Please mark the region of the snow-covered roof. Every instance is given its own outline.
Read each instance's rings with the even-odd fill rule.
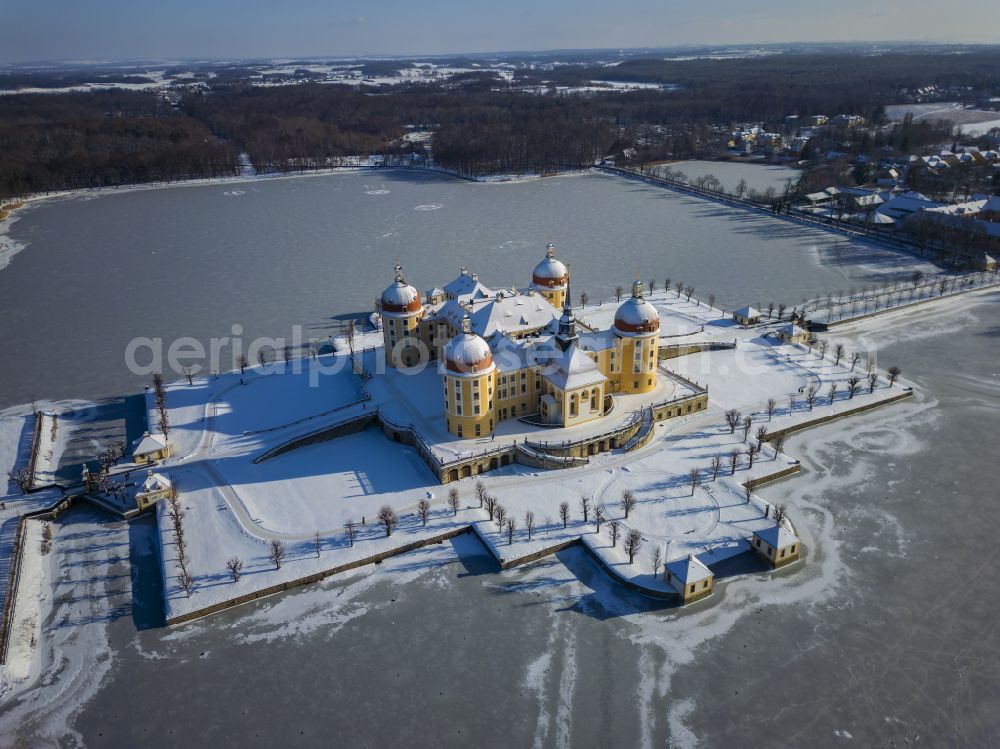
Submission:
[[[541,294],[524,294],[507,291],[501,291],[489,297],[465,302],[465,307],[459,300],[450,299],[431,311],[433,316],[447,319],[457,329],[461,329],[461,319],[468,313],[473,331],[484,338],[490,338],[497,333],[517,333],[523,331],[535,331],[549,326],[560,314]]]
[[[762,530],[754,531],[754,535],[769,544],[772,548],[781,549],[799,542],[799,540],[797,536],[781,526],[776,525]]]
[[[534,283],[539,286],[546,287],[564,283],[568,277],[568,269],[562,262],[555,258],[554,251],[554,245],[550,242],[546,249],[546,257],[540,262],[535,267],[532,274]]]
[[[911,191],[894,195],[877,209],[877,213],[888,215],[893,218],[900,218],[923,209],[937,207],[939,204],[916,192]]]
[[[480,282],[476,274],[469,274],[464,267],[459,276],[444,286],[443,290],[449,298],[464,302],[492,297],[494,292]]]
[[[666,568],[671,574],[673,578],[682,584],[692,583],[713,577],[711,570],[694,555],[688,555],[687,557],[675,560],[667,563]]]
[[[596,362],[579,348],[577,344],[573,342],[564,352],[550,360],[543,370],[543,375],[554,385],[564,390],[594,385],[604,382],[608,379],[601,372]]]
[[[484,339],[472,332],[462,332],[452,339],[445,348],[444,355],[445,360],[444,367],[450,374],[473,374],[478,375],[489,371],[493,364],[491,349]]]
[[[133,442],[132,449],[133,456],[139,456],[146,455],[161,451],[166,448],[166,443],[164,439],[158,436],[152,435],[146,431],[143,436]]]
[[[791,337],[809,334],[807,330],[797,325],[791,323],[787,323],[776,328],[778,332]]]
[[[144,483],[142,489],[143,493],[148,493],[169,490],[172,486],[172,481],[165,475],[161,473],[156,473],[150,470]]]
[[[735,310],[731,314],[748,319],[761,316],[761,312],[758,310],[750,306],[745,306]]]

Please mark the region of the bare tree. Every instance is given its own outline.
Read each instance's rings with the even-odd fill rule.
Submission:
[[[596,528],[596,532],[600,532],[601,525],[605,522],[606,519],[604,515],[602,507],[599,505],[595,505],[594,510],[594,520]]]
[[[587,522],[589,517],[590,501],[588,497],[584,496],[585,497],[581,497],[581,511],[583,515],[584,522]]]
[[[725,412],[725,417],[727,425],[730,427],[730,434],[734,433],[736,428],[740,423],[742,416],[739,410],[735,409],[730,409]]]
[[[780,526],[783,522],[787,515],[786,504],[781,504],[773,507],[772,510],[772,517],[775,523]]]
[[[159,372],[153,375],[154,389],[154,401],[158,416],[158,425],[165,438],[169,435],[169,417],[167,405],[167,398],[166,391],[162,376]]]
[[[860,386],[860,379],[856,376],[852,376],[846,380],[849,399],[853,399],[856,393]]]
[[[853,372],[855,368],[859,362],[861,358],[861,354],[858,352],[853,352],[850,357],[851,371]]]
[[[26,494],[31,487],[32,483],[32,474],[25,466],[19,468],[15,468],[8,472],[9,479],[17,485],[21,492]]]
[[[580,293],[580,298],[581,306],[585,307],[587,303],[589,300],[589,295],[585,292]]]
[[[744,486],[745,499],[748,504],[751,499],[753,491],[757,483],[752,479],[748,479],[748,481],[744,483],[743,488]]]
[[[819,353],[821,358],[825,358],[826,353],[828,349],[829,344],[827,340],[821,340],[817,345],[817,349]]]
[[[623,287],[619,285],[615,287],[616,301],[621,303],[621,299],[624,291]]]
[[[667,277],[664,282],[664,288],[665,292],[669,292],[669,291],[671,287],[671,281],[670,277]]]
[[[717,455],[712,458],[710,467],[712,474],[712,480],[715,481],[718,475],[722,468],[723,464],[723,460],[721,456]]]
[[[398,518],[392,507],[388,505],[383,505],[379,510],[377,516],[379,521],[383,527],[386,537],[391,536],[393,530],[398,524]]]
[[[227,565],[226,564],[233,582],[237,582],[240,578],[243,565],[243,561],[235,557],[228,560]]]
[[[773,302],[769,302],[767,309],[768,318],[772,318],[775,307],[775,305]]]
[[[241,375],[245,374],[245,370],[249,363],[247,356],[245,354],[241,354],[238,359],[238,365],[240,369]]]
[[[653,576],[656,577],[662,564],[662,547],[657,543],[652,558],[652,562]]]
[[[769,398],[766,405],[766,410],[769,422],[772,418],[776,410],[777,406],[777,401],[773,398]]]
[[[178,576],[178,583],[180,587],[185,593],[189,598],[194,589],[194,578],[187,570],[182,568]]]
[[[688,479],[691,489],[691,495],[693,496],[701,480],[699,468],[690,468],[688,475]]]
[[[479,508],[483,508],[484,504],[488,495],[485,485],[482,481],[477,481],[474,488],[474,495],[479,503]]]
[[[837,343],[834,348],[835,365],[839,365],[840,362],[843,357],[845,350],[843,344]]]
[[[748,459],[748,468],[752,468],[754,463],[755,458],[759,451],[756,445],[749,443],[745,452]]]
[[[482,501],[488,513],[489,519],[493,521],[498,502],[495,496],[486,494]]]
[[[759,453],[763,453],[763,444],[767,441],[768,433],[766,426],[761,426],[756,430],[755,438],[757,439],[758,445],[757,445]]]
[[[730,453],[730,475],[734,475],[738,464],[740,453],[739,449],[733,449]]]
[[[695,287],[688,285],[685,289],[685,299],[689,302],[695,290]]]
[[[888,383],[891,388],[900,375],[902,370],[897,366],[892,366],[887,370],[888,378]]]
[[[270,561],[275,565],[275,569],[280,569],[282,561],[283,561],[286,555],[286,548],[284,542],[280,540],[275,539],[270,541],[269,554]]]
[[[632,529],[626,534],[624,546],[626,552],[629,556],[629,564],[633,563],[635,555],[639,552],[641,546],[642,538],[640,532],[634,529]]]
[[[620,524],[618,520],[613,520],[609,522],[609,533],[611,540],[612,546],[615,547],[617,546],[617,541],[620,534]]]
[[[716,297],[714,294],[710,294],[708,299],[709,307],[713,309],[715,305]]]
[[[753,420],[751,415],[743,416],[742,425],[742,431],[743,429],[742,437],[744,442],[746,442],[750,432],[752,428]]]
[[[182,368],[183,374],[187,380],[189,385],[193,385],[193,376],[192,369],[189,365]]]
[[[779,322],[782,320],[784,313],[787,307],[784,303],[780,303],[777,308],[778,312],[778,318],[777,318]]]
[[[630,511],[636,506],[636,499],[633,492],[629,489],[626,489],[622,494],[622,498],[621,503],[625,519],[628,519]]]
[[[560,505],[559,510],[559,514],[561,519],[563,523],[564,529],[568,526],[569,512],[569,502],[563,501]]]
[[[347,324],[345,330],[345,336],[348,343],[349,349],[353,354],[354,348],[355,337],[356,331],[356,321],[352,319],[347,321]]]
[[[321,553],[322,547],[322,541],[321,536],[318,530],[314,532],[314,536],[313,540],[314,548],[317,558],[319,558]]]
[[[829,386],[828,390],[829,398],[829,403],[832,405],[834,401],[838,387],[838,383],[832,382]]]
[[[508,516],[506,508],[501,504],[497,503],[494,510],[495,518],[498,528],[502,530],[504,528],[505,522]]]
[[[684,289],[684,283],[678,279],[675,284],[675,288],[677,293],[677,296],[679,299]]]
[[[812,411],[817,397],[818,391],[817,387],[814,385],[809,385],[805,392],[805,399],[807,403],[809,410]]]
[[[786,438],[784,434],[779,434],[773,441],[773,450],[774,452],[773,459],[776,459],[778,454],[783,451],[784,446]]]
[[[527,540],[531,542],[533,531],[535,527],[535,514],[529,510],[525,512],[524,520],[524,524],[527,534]]]
[[[345,535],[351,547],[353,547],[357,534],[357,527],[353,520],[348,520],[345,526]]]
[[[649,289],[649,293],[653,294],[656,290],[657,286],[655,279],[650,279],[648,283]]]
[[[516,528],[516,521],[514,517],[510,516],[506,521],[506,528],[508,540],[508,545],[511,545]]]
[[[450,488],[448,495],[448,499],[447,501],[449,508],[453,511],[453,516],[457,516],[457,513],[460,506],[459,495],[458,490],[454,488]]]
[[[430,502],[425,498],[423,498],[418,501],[417,508],[417,513],[423,527],[425,527],[430,514],[431,507]]]
[[[878,376],[877,372],[873,372],[869,373],[868,377],[869,393],[873,392],[878,382]]]

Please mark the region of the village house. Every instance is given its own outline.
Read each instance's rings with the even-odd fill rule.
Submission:
[[[664,577],[666,582],[674,587],[680,596],[684,605],[705,597],[711,594],[714,582],[714,575],[709,568],[694,555],[688,555],[687,557],[668,562],[665,568]]]
[[[732,319],[742,326],[746,327],[760,323],[761,312],[750,306],[744,306],[732,312]]]
[[[157,435],[152,435],[147,431],[138,439],[134,441],[131,449],[134,462],[142,464],[153,464],[169,457],[170,452],[168,442],[163,438]]]
[[[753,533],[751,544],[752,549],[765,559],[775,568],[783,566],[797,560],[800,555],[801,544],[797,536],[780,525],[776,525]]]
[[[175,489],[173,483],[165,474],[155,472],[151,469],[148,469],[146,478],[141,486],[137,488],[135,495],[136,505],[140,511],[149,508],[162,499],[169,499],[175,497]]]

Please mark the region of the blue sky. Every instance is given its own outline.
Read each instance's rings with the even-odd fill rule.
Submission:
[[[874,0],[639,0],[624,2],[588,0],[506,0],[499,2],[444,0],[266,0],[7,0],[0,14],[0,62],[63,59],[158,57],[257,57],[407,54],[572,48],[664,46],[692,43],[720,44],[793,41],[892,40],[1000,42],[1000,26],[991,0],[900,0],[893,2]]]

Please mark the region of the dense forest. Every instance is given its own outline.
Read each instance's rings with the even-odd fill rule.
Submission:
[[[94,93],[21,95],[0,97],[0,198],[48,191],[229,175],[236,172],[239,153],[231,145],[218,141],[205,123],[174,111],[153,94],[114,90]]]
[[[588,165],[607,155],[628,153],[632,159],[710,158],[724,151],[729,128],[736,123],[760,123],[780,131],[786,114],[861,114],[873,125],[885,122],[885,105],[934,98],[953,100],[1000,93],[1000,50],[983,50],[960,54],[896,53],[873,56],[823,53],[770,55],[759,58],[676,60],[642,56],[611,66],[585,62],[557,67],[520,67],[509,81],[487,68],[437,81],[386,87],[318,83],[305,76],[295,85],[255,86],[246,67],[228,66],[186,75],[203,85],[172,90],[170,98],[154,91],[104,91],[0,96],[0,198],[63,189],[237,174],[240,153],[246,152],[258,172],[327,167],[346,155],[423,153],[425,145],[402,138],[411,129],[434,130],[433,154],[436,164],[470,174],[539,171]],[[802,155],[812,159],[833,146],[855,153],[908,153],[942,144],[951,131],[932,122],[904,123],[874,130],[832,131]],[[595,80],[641,81],[677,84],[679,88],[554,95],[555,85],[570,86]],[[406,64],[380,61],[362,69],[365,74],[390,73]]]

